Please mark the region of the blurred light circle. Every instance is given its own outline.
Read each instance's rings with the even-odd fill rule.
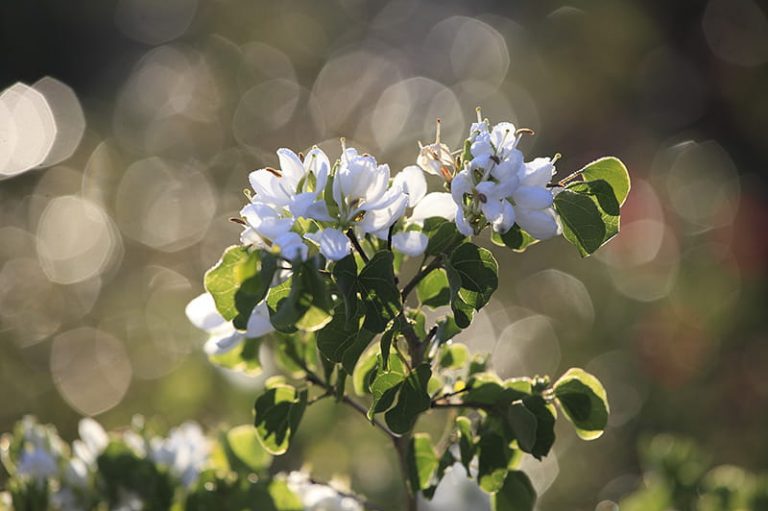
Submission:
[[[600,259],[613,266],[627,269],[651,262],[656,256],[661,248],[666,227],[664,223],[654,219],[643,219],[621,225],[620,235],[608,245],[601,248],[602,252]]]
[[[37,260],[30,258],[16,258],[5,263],[0,270],[0,320],[4,334],[12,333],[15,340],[22,346],[32,345],[54,333],[59,329],[62,321],[53,305],[56,297],[56,289],[41,270]]]
[[[755,67],[768,62],[768,20],[765,13],[758,3],[751,0],[710,0],[704,12],[702,19],[702,25],[705,36],[712,52],[720,58],[732,64],[749,67]]]
[[[621,350],[614,350],[597,356],[587,364],[586,369],[600,380],[606,388],[610,389],[609,401],[611,412],[608,419],[608,424],[612,427],[620,427],[639,414],[648,391],[648,385],[636,370],[636,361],[629,352]]]
[[[492,352],[497,342],[498,337],[495,332],[493,324],[488,313],[483,309],[477,313],[469,327],[457,335],[455,341],[467,344],[471,351],[479,354]]]
[[[395,62],[377,52],[363,50],[359,50],[339,55],[329,59],[315,80],[312,91],[319,108],[317,115],[322,118],[322,123],[331,130],[353,138],[357,134],[353,131],[357,124],[355,115],[360,110],[368,110],[373,100],[390,85],[399,81],[401,76],[401,71]]]
[[[425,60],[434,70],[437,76],[448,84],[471,79],[485,82],[497,86],[503,82],[509,69],[510,59],[505,39],[495,28],[477,19],[461,16],[454,16],[438,22],[428,33],[424,44],[427,54]]]
[[[739,177],[733,161],[721,145],[714,141],[707,141],[702,143],[688,142],[676,145],[670,150],[675,156],[671,166],[666,174],[666,186],[672,208],[682,217],[700,231],[730,225],[737,211],[740,192]]]
[[[378,145],[384,150],[390,149],[393,145],[401,145],[405,141],[412,146],[414,140],[422,139],[431,142],[434,136],[436,119],[441,118],[441,141],[451,146],[457,146],[465,135],[464,119],[461,106],[455,94],[450,89],[435,81],[424,77],[414,77],[399,82],[387,88],[381,95],[371,118],[371,129]]]
[[[198,242],[205,234],[216,210],[216,198],[211,186],[197,165],[192,163],[184,164],[153,157],[135,162],[126,169],[116,196],[116,218],[121,231],[130,238],[158,250],[172,252],[188,247]]]
[[[105,412],[120,403],[129,387],[132,376],[132,369],[122,342],[114,337],[102,331],[89,327],[81,327],[58,335],[54,338],[50,358],[50,368],[54,383],[62,398],[75,410],[85,415],[94,415]]]
[[[108,215],[97,205],[85,199],[71,195],[56,198],[50,201],[41,216],[37,230],[37,251],[42,269],[51,281],[63,284],[73,284],[103,273],[119,254],[121,246],[119,234]]]
[[[233,118],[233,133],[238,142],[246,146],[258,146],[264,134],[280,129],[290,121],[296,110],[300,97],[301,89],[295,82],[284,79],[274,79],[262,83],[251,88],[241,97]]]
[[[13,176],[42,165],[45,161],[53,147],[57,131],[53,113],[45,97],[35,89],[23,83],[16,83],[0,95],[0,133],[3,137],[0,141],[0,163],[4,163],[0,170],[0,177]]]
[[[33,88],[43,95],[53,115],[56,126],[56,136],[52,147],[42,166],[51,166],[67,159],[73,154],[79,145],[84,133],[86,125],[84,114],[79,101],[73,89],[60,81],[48,76],[46,76],[33,84]]]
[[[283,52],[278,49],[261,42],[253,41],[240,46],[241,54],[241,60],[238,72],[238,80],[242,88],[246,90],[260,83],[273,79],[283,79],[293,82],[297,81],[295,69],[289,57]]]
[[[516,377],[522,374],[554,374],[559,365],[561,355],[559,341],[550,319],[541,315],[533,315],[516,321],[508,326],[503,330],[494,350],[491,358],[493,366],[502,378]]]
[[[609,275],[614,286],[619,292],[628,297],[639,301],[648,302],[658,300],[669,295],[674,285],[678,274],[680,263],[680,255],[679,242],[669,227],[665,225],[663,231],[663,236],[661,244],[654,258],[642,264],[630,267],[618,266],[609,266]]]
[[[555,269],[548,269],[533,274],[525,278],[517,285],[516,292],[519,304],[535,311],[572,326],[580,325],[587,326],[592,324],[595,314],[593,304],[589,293],[585,285],[576,277]]]
[[[132,39],[146,44],[155,45],[164,43],[179,37],[188,29],[194,18],[198,5],[198,0],[119,0],[115,12],[115,22],[120,31]]]

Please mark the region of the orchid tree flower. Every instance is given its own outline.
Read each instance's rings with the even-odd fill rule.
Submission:
[[[226,321],[217,310],[212,296],[208,293],[203,293],[188,303],[185,312],[190,322],[198,328],[208,333],[209,337],[205,344],[204,349],[209,356],[223,355],[241,345],[246,339],[257,338],[273,332],[274,328],[269,319],[269,313],[265,302],[259,303],[254,309],[249,318],[246,331],[237,330],[231,321]]]
[[[366,154],[359,154],[355,148],[344,148],[338,167],[334,175],[331,198],[337,211],[334,219],[330,220],[331,225],[325,225],[316,232],[306,234],[305,238],[309,239],[318,245],[320,251],[326,258],[336,261],[345,257],[352,251],[352,244],[345,233],[351,229],[362,234],[386,235],[388,230],[404,213],[408,205],[409,196],[401,186],[390,186],[390,170],[388,164],[379,165],[374,157]],[[328,219],[315,215],[314,219],[322,223]]]

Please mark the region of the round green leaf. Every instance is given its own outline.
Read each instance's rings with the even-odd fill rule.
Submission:
[[[609,412],[609,407],[605,390],[601,383],[592,375],[578,368],[571,368],[553,386],[555,395],[567,418],[573,423],[580,438],[587,440],[599,438],[602,434],[606,426]]]

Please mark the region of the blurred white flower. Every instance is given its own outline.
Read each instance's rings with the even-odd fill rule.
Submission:
[[[207,354],[212,355],[221,355],[240,345],[245,339],[261,337],[274,331],[269,318],[269,312],[265,302],[260,302],[254,309],[249,318],[245,332],[236,329],[231,321],[227,321],[219,314],[212,296],[207,292],[198,296],[189,302],[185,310],[187,317],[194,326],[209,333],[209,338],[204,347]]]
[[[207,461],[210,450],[209,442],[199,425],[193,422],[187,422],[171,430],[169,437],[164,439],[154,437],[150,442],[150,458],[157,463],[168,467],[171,473],[177,477],[185,487],[189,487],[196,481],[200,472]]]
[[[17,467],[17,470],[19,475],[28,477],[36,481],[42,482],[56,475],[58,470],[56,457],[51,453],[42,445],[35,445],[31,446],[26,446],[21,453]]]
[[[73,441],[73,448],[75,455],[87,465],[91,467],[95,466],[97,457],[102,453],[109,443],[109,439],[107,434],[103,427],[96,421],[89,417],[85,417],[79,422],[78,431],[81,439]]]
[[[286,482],[290,490],[299,496],[303,506],[306,511],[363,511],[363,507],[356,499],[341,494],[329,486],[315,483],[311,481],[307,475],[301,472],[294,471],[287,475]]]
[[[419,167],[412,165],[406,167],[395,176],[392,181],[392,188],[398,188],[408,195],[408,207],[414,207],[424,198],[427,192],[427,184],[422,171]]]

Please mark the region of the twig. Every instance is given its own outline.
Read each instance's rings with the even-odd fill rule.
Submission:
[[[404,303],[412,291],[430,272],[439,267],[442,263],[442,258],[438,256],[433,259],[429,264],[418,272],[404,287],[401,293],[401,298]]]
[[[369,259],[367,255],[360,244],[352,229],[349,229],[346,233],[351,242],[365,263],[369,263]]]

